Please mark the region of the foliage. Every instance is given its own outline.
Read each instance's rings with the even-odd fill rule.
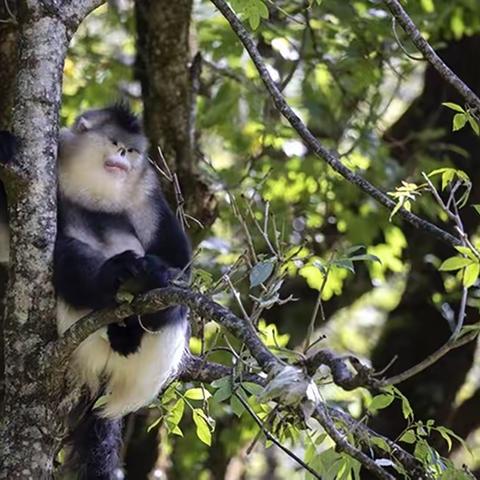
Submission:
[[[395,286],[401,296],[411,264],[405,252],[413,246],[397,215],[400,207],[449,222],[448,213],[439,205],[428,182],[440,182],[435,191],[447,202],[451,192],[462,217],[470,207],[471,182],[465,172],[454,165],[453,158],[464,153],[453,145],[440,145],[443,132],[428,127],[410,134],[417,148],[414,157],[403,163],[390,154],[387,131],[418,93],[420,66],[405,55],[402,48],[414,49],[398,31],[404,45],[399,44],[392,33],[391,19],[378,3],[362,0],[351,2],[334,0],[290,1],[236,0],[230,4],[252,30],[271,73],[292,106],[326,147],[340,151],[342,162],[388,193],[397,205],[390,215],[317,159],[281,119],[226,21],[213,11],[209,2],[199,2],[194,15],[195,39],[203,55],[202,94],[198,99],[197,126],[203,158],[201,172],[216,188],[220,206],[219,216],[195,259],[193,286],[229,306],[240,316],[247,317],[256,326],[266,344],[282,358],[295,363],[319,346],[333,314],[328,305],[351,312],[356,304],[378,289]],[[313,429],[287,409],[277,409],[272,401],[262,399],[262,388],[242,378],[256,366],[243,345],[214,325],[199,322],[191,343],[193,352],[233,367],[234,374],[207,385],[173,385],[152,407],[150,428],[165,428],[177,478],[214,478],[209,469],[215,449],[223,449],[228,460],[247,447],[271,449],[273,442],[260,433],[252,412],[281,443],[300,450],[303,460],[325,479],[361,479],[358,462],[337,449],[316,423]],[[65,67],[63,119],[70,123],[78,110],[105,102],[105,92],[120,92],[132,98],[136,108],[140,107],[138,84],[132,80],[134,24],[130,12],[101,8],[91,16],[76,36]],[[372,396],[364,389],[346,393],[329,385],[330,375],[322,371],[315,379],[322,397],[332,404],[357,413],[359,419],[399,405],[407,425],[398,440],[413,447],[414,454],[438,479],[469,478],[434,448],[431,436],[441,435],[450,450],[458,439],[454,432],[430,419],[418,419],[401,389],[391,388]],[[443,2],[434,0],[408,1],[409,12],[433,44],[480,33],[480,4],[472,1]],[[435,293],[439,311],[458,300],[461,286],[475,290],[480,271],[476,232],[470,232],[470,244],[460,245],[445,258],[431,259],[441,273],[444,288]],[[452,131],[475,137],[479,135],[478,113],[451,101],[442,104],[452,113]],[[346,333],[349,351],[378,333],[378,326]],[[287,462],[276,459],[282,478],[314,478],[300,474]],[[265,456],[258,458],[245,461],[250,479],[265,467]],[[393,463],[390,449],[380,437],[374,443],[384,453],[376,461]],[[395,302],[385,309],[368,300],[368,308],[384,321]],[[307,293],[299,302],[292,292],[299,283]],[[461,454],[461,461],[476,466],[469,455]],[[348,425],[338,425],[348,437]],[[437,141],[443,152],[431,148]]]

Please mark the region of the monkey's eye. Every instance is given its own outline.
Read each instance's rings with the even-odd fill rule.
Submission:
[[[118,141],[114,139],[110,139],[111,143],[115,146],[118,146]]]
[[[138,154],[140,153],[137,149],[133,148],[128,148],[127,151],[128,153],[132,153],[134,152]]]

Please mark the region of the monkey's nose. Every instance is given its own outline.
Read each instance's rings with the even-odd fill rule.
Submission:
[[[122,157],[126,155],[126,149],[122,148],[121,149],[120,147],[119,152]]]

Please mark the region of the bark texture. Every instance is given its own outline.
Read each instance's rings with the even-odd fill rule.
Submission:
[[[0,104],[0,130],[8,130],[11,123],[12,110],[14,102],[14,84],[17,68],[17,52],[18,30],[16,20],[16,10],[13,6],[7,9],[6,3],[0,4],[0,42],[0,83],[1,87]],[[0,323],[0,405],[3,405],[4,385],[4,366],[3,335],[3,323]],[[7,267],[0,263],[0,313],[3,318],[3,309],[5,293],[8,277]],[[0,199],[5,195],[3,184],[0,183]],[[0,211],[0,215],[5,214]]]
[[[19,141],[19,149],[13,167],[16,180],[13,185],[9,185],[11,244],[10,284],[7,295],[5,326],[5,367],[6,382],[3,441],[4,466],[0,478],[11,479],[44,478],[45,472],[52,472],[52,461],[56,446],[54,438],[57,433],[52,427],[58,423],[48,406],[50,402],[44,371],[37,361],[42,347],[55,336],[54,296],[51,281],[53,251],[56,229],[56,184],[55,167],[58,114],[61,93],[63,61],[68,41],[66,29],[58,19],[45,17],[38,20],[30,14],[20,26],[19,68],[16,91],[16,107],[13,126]],[[29,452],[30,461],[25,462],[25,452]],[[37,164],[31,168],[33,158]]]
[[[81,19],[93,8],[101,3],[97,0],[84,0],[59,6],[57,2],[31,0],[27,2],[18,2],[18,70],[16,75],[13,123],[13,131],[18,140],[18,152],[9,166],[5,182],[8,195],[11,239],[9,276],[4,323],[5,391],[0,429],[0,465],[0,479],[17,480],[51,478],[54,457],[62,434],[62,420],[57,410],[61,397],[56,384],[51,381],[55,375],[42,360],[41,352],[56,335],[54,294],[51,280],[53,253],[56,230],[56,160],[59,108],[61,97],[63,64],[70,37]]]
[[[17,51],[18,29],[15,21],[15,17],[12,18],[11,14],[16,15],[16,10],[13,5],[8,10],[4,4],[0,4],[0,34],[0,84],[2,88],[2,92],[0,96],[0,130],[4,130],[9,128],[11,119],[11,114],[14,102],[14,81],[17,69]]]
[[[195,103],[200,64],[196,61],[191,65],[192,57],[190,47],[190,24],[192,8],[192,0],[181,0],[174,2],[166,0],[144,0],[135,2],[137,29],[137,55],[136,76],[141,82],[144,107],[144,118],[146,131],[152,146],[152,155],[155,160],[159,160],[156,147],[160,146],[171,170],[177,173],[185,202],[186,211],[207,227],[214,221],[216,214],[216,202],[208,187],[202,180],[198,171],[195,134]],[[195,242],[202,236],[193,222],[189,231]],[[174,206],[176,200],[170,185],[165,185],[167,196]]]

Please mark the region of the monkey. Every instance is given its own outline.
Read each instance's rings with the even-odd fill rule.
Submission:
[[[54,251],[53,281],[57,298],[57,328],[60,335],[89,312],[114,305],[119,288],[131,279],[140,282],[143,290],[165,287],[181,273],[188,275],[191,258],[191,246],[174,213],[168,205],[161,191],[157,175],[147,156],[148,143],[139,118],[123,103],[103,108],[90,110],[78,115],[71,128],[62,128],[59,135],[58,165],[58,210],[57,233]],[[78,385],[86,386],[89,409],[73,430],[68,463],[76,471],[78,478],[92,480],[110,480],[119,464],[118,451],[121,440],[120,418],[149,404],[180,368],[187,349],[189,330],[186,306],[175,305],[155,313],[130,317],[119,323],[109,325],[92,334],[77,347],[71,360],[72,375]],[[101,408],[90,407],[101,396]]]

